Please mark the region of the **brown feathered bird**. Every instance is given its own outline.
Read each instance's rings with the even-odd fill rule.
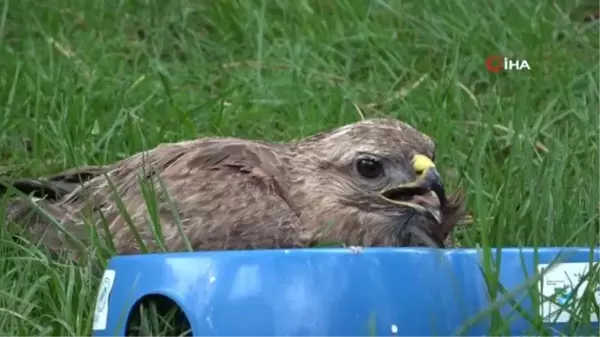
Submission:
[[[162,145],[107,166],[75,169],[49,178],[14,181],[11,186],[35,198],[13,200],[8,205],[8,220],[19,224],[50,250],[73,249],[77,241],[90,245],[90,228],[95,228],[100,236],[105,237],[107,227],[117,252],[123,254],[140,252],[140,241],[152,252],[162,247],[170,251],[198,250],[255,249],[307,247],[333,242],[350,246],[443,246],[445,240],[463,213],[463,203],[459,193],[447,197],[440,177],[434,165],[434,141],[407,124],[391,119],[373,119],[347,125],[340,128],[286,144],[277,144],[233,138],[207,138]],[[157,227],[149,214],[157,215],[164,240],[157,240]],[[149,191],[153,191],[153,201],[147,202]]]

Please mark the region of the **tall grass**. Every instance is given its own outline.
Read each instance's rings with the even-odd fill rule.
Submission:
[[[203,136],[219,135],[285,141],[367,117],[392,116],[412,124],[437,140],[437,161],[449,186],[465,186],[473,225],[457,237],[464,247],[541,246],[597,246],[599,225],[599,37],[597,25],[570,21],[568,13],[579,3],[571,1],[542,2],[529,0],[483,1],[300,0],[210,1],[2,0],[0,10],[0,171],[19,176],[41,176],[79,165],[109,163],[158,144]],[[0,335],[89,335],[97,281],[91,266],[77,266],[65,259],[51,259],[40,247],[0,232]],[[483,62],[490,54],[528,61],[532,71],[488,73]]]

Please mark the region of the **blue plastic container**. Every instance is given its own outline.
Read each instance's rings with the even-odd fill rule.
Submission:
[[[207,252],[157,254],[115,257],[110,261],[100,286],[94,319],[94,336],[123,336],[138,304],[145,298],[168,298],[182,310],[190,324],[193,335],[228,336],[299,336],[303,335],[322,336],[391,335],[408,336],[457,335],[481,336],[498,335],[538,335],[543,332],[554,336],[560,332],[572,335],[598,334],[597,316],[581,320],[579,325],[564,312],[559,317],[547,318],[552,310],[550,302],[540,303],[539,291],[553,296],[555,302],[570,305],[568,299],[581,276],[598,269],[599,250],[587,248],[512,248],[485,252],[472,249],[442,250],[423,248],[371,248],[358,251],[341,249],[321,249]],[[600,295],[596,276],[595,281],[588,282],[585,292],[588,299],[575,302],[589,304],[586,308],[575,308],[572,317],[580,317]],[[537,272],[545,269],[543,279]]]

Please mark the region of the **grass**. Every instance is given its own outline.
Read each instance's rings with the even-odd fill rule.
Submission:
[[[0,166],[17,176],[41,176],[79,165],[108,163],[161,143],[203,136],[231,136],[286,141],[366,117],[392,116],[410,123],[437,139],[437,161],[449,185],[465,187],[474,224],[457,238],[464,247],[542,246],[598,246],[599,217],[599,83],[598,26],[570,21],[568,13],[578,4],[572,1],[539,2],[530,0],[482,1],[300,0],[208,1],[3,0],[0,7]],[[91,268],[77,266],[65,259],[53,260],[33,244],[14,240],[2,232],[0,267],[0,335],[89,335],[97,280]],[[487,73],[484,60],[492,54],[528,61],[532,71]]]

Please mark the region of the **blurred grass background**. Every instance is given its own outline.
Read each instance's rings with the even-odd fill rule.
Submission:
[[[473,225],[456,236],[464,247],[598,245],[599,217],[599,37],[597,23],[571,18],[582,4],[576,1],[507,1],[281,0],[198,1],[186,0],[112,0],[1,0],[0,13],[0,171],[15,176],[42,176],[73,166],[111,162],[160,143],[213,135],[286,141],[364,118],[390,116],[406,121],[437,139],[437,159],[448,185],[465,187]],[[51,259],[32,244],[17,242],[2,233],[0,267],[0,335],[89,335],[97,281],[90,269]],[[484,60],[492,54],[528,61],[532,71],[487,73]]]

